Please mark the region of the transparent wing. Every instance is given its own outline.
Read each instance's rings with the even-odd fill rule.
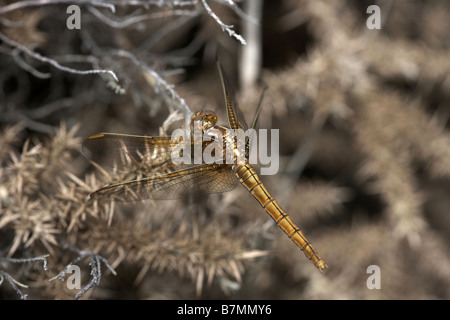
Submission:
[[[234,88],[229,79],[226,75],[219,62],[218,61],[217,65],[221,82],[224,95],[225,99],[225,104],[227,109],[227,113],[230,127],[232,129],[243,129],[245,132],[248,128],[248,126],[243,115],[235,101],[235,95]]]
[[[229,165],[206,164],[193,167],[183,170],[142,179],[111,185],[100,189],[91,194],[91,199],[114,201],[134,201],[148,199],[160,200],[165,199],[175,199],[180,198],[191,192],[216,193],[229,191],[235,188],[237,184],[237,179]]]
[[[173,140],[169,137],[154,137],[107,133],[102,133],[91,136],[84,141],[82,147],[82,151],[87,157],[103,166],[111,167],[120,170],[131,171],[142,170],[147,172],[152,171],[154,176],[157,173],[163,173],[175,171],[183,169],[193,165],[187,164],[175,164],[172,160],[171,156],[174,149],[181,142]]]

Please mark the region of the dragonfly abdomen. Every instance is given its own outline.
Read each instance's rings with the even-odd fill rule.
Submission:
[[[304,253],[307,258],[311,260],[317,268],[321,271],[326,267],[325,263],[320,257],[312,245],[303,234],[299,228],[288,215],[280,206],[276,200],[271,196],[250,164],[244,164],[234,168],[235,173],[239,180],[256,199],[265,210],[273,219],[276,223],[286,234]]]

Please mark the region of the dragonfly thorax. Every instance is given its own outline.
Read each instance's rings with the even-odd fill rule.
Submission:
[[[237,164],[246,164],[248,159],[245,141],[245,133],[238,130],[238,131],[222,126],[215,125],[204,133],[203,138],[204,138],[203,143],[204,151],[208,146],[208,150],[214,150],[212,155],[218,162],[232,165]]]

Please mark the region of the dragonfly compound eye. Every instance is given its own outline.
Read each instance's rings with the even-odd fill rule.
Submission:
[[[215,126],[217,122],[217,118],[216,114],[213,111],[207,110],[205,111],[204,111],[202,116],[203,130],[205,131]]]

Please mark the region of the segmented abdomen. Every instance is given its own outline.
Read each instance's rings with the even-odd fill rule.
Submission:
[[[273,218],[276,223],[288,236],[304,253],[308,259],[312,260],[315,266],[321,271],[326,267],[325,263],[320,257],[312,245],[303,234],[299,228],[288,215],[280,206],[276,200],[271,196],[250,164],[246,164],[242,165],[236,165],[234,171],[239,180],[250,192],[256,199],[269,215]]]

